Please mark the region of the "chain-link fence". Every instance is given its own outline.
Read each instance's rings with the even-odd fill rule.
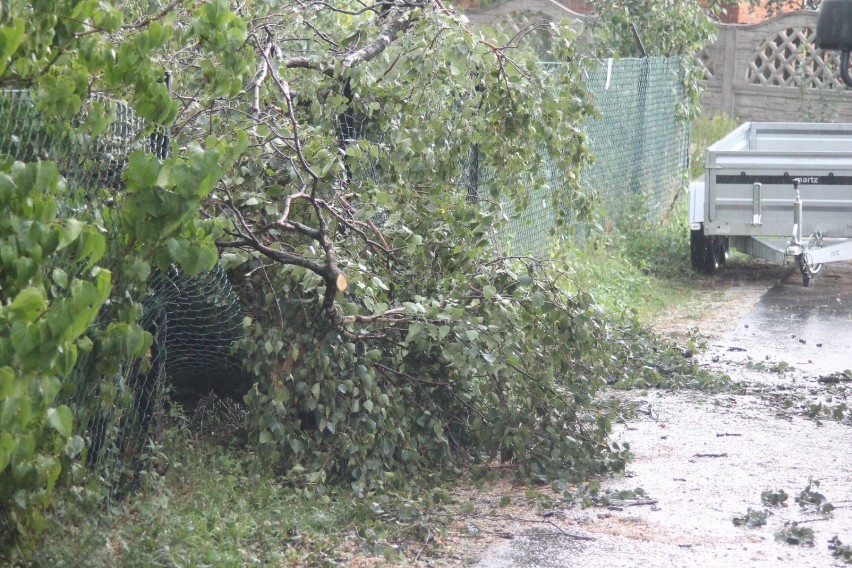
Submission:
[[[92,96],[78,122],[83,123],[89,109],[98,106],[98,112],[109,118],[106,127],[97,134],[89,134],[84,127],[73,131],[58,126],[52,121],[41,116],[29,90],[0,90],[0,156],[11,161],[17,160],[27,162],[39,159],[55,161],[73,193],[65,200],[83,207],[87,205],[80,191],[96,188],[117,188],[121,182],[121,175],[130,153],[139,148],[149,149],[153,139],[161,134],[146,137],[142,135],[144,123],[127,105],[99,95]]]
[[[682,184],[688,157],[688,125],[678,117],[678,106],[684,104],[683,71],[681,58],[655,58],[610,60],[601,64],[590,77],[590,88],[601,117],[586,122],[585,129],[595,161],[582,175],[581,180],[585,187],[598,191],[608,216],[617,216],[624,213],[633,196],[645,196],[650,211],[657,212],[669,203]]]
[[[594,162],[582,171],[580,182],[583,189],[596,195],[606,218],[617,222],[638,209],[655,216],[670,203],[682,185],[688,158],[688,125],[678,118],[678,106],[684,103],[682,62],[680,58],[649,57],[640,59],[614,59],[603,61],[589,74],[588,86],[600,115],[586,121],[584,129]],[[527,208],[508,222],[499,232],[498,239],[501,249],[508,254],[525,254],[543,258],[548,256],[555,242],[569,235],[555,232],[555,215],[552,205],[551,192],[565,191],[563,178],[550,163],[545,163],[543,175],[550,182],[534,190]],[[637,215],[631,221],[640,221]],[[511,203],[505,206],[511,211]]]
[[[212,271],[193,278],[174,270],[152,273],[143,296],[135,299],[144,306],[140,326],[153,335],[153,345],[145,357],[120,361],[115,365],[104,365],[97,345],[87,354],[82,353],[71,375],[63,378],[62,401],[74,410],[77,433],[85,439],[88,474],[115,491],[135,479],[147,451],[150,428],[156,424],[155,416],[163,410],[164,393],[177,389],[205,392],[222,385],[245,386],[242,361],[232,353],[232,344],[242,337],[242,316],[239,304],[220,266]],[[127,104],[96,95],[89,99],[74,129],[61,129],[38,112],[36,103],[28,90],[1,90],[0,95],[0,159],[7,161],[55,160],[67,184],[60,203],[60,215],[98,224],[107,234],[107,251],[100,264],[117,274],[128,252],[121,237],[120,205],[123,187],[122,175],[131,153],[139,149],[167,157],[169,145],[166,131],[146,132],[144,123]],[[88,334],[97,340],[115,317],[106,306]],[[90,111],[106,118],[106,127],[93,134],[83,126]]]

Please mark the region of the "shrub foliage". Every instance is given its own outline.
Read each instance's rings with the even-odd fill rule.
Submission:
[[[49,505],[48,492],[83,447],[69,409],[55,403],[57,392],[75,365],[75,353],[86,350],[105,384],[121,358],[143,355],[151,339],[138,326],[146,278],[156,268],[198,273],[212,267],[218,251],[247,308],[247,339],[241,347],[257,381],[245,398],[250,408],[248,425],[260,456],[306,487],[344,480],[361,493],[416,473],[499,459],[514,462],[527,478],[575,478],[623,467],[626,452],[606,440],[616,406],[600,397],[603,385],[640,375],[645,385],[659,384],[660,368],[648,364],[657,348],[628,323],[612,323],[589,296],[568,286],[556,260],[500,257],[493,246],[493,231],[548,181],[541,163],[553,164],[569,190],[551,196],[558,223],[588,217],[594,205],[576,183],[588,155],[580,127],[593,110],[584,86],[582,59],[568,27],[539,23],[503,42],[487,38],[439,0],[408,2],[226,2],[65,2],[14,2],[0,17],[0,86],[34,88],[40,109],[58,128],[96,133],[104,129],[105,117],[77,120],[91,90],[126,99],[153,126],[172,123],[172,158],[162,159],[140,152],[129,158],[121,189],[93,188],[85,219],[56,215],[61,185],[52,164],[5,164],[0,181],[0,426],[0,516],[4,538],[38,529],[36,510]],[[533,54],[544,44],[559,67],[545,75]],[[96,264],[107,249],[113,275]],[[535,29],[536,46],[526,50],[524,40]],[[162,76],[171,70],[171,97]]]

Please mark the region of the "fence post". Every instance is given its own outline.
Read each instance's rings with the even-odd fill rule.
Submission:
[[[738,27],[734,25],[719,26],[721,33],[716,45],[724,45],[724,51],[721,84],[721,111],[733,118],[735,105],[734,86],[736,78],[736,68],[738,33]]]
[[[633,167],[631,176],[630,187],[631,193],[635,194],[639,194],[641,190],[641,177],[644,159],[645,131],[645,116],[646,112],[648,83],[650,68],[649,66],[650,58],[645,55],[641,58],[638,85],[638,113],[636,126],[637,130],[632,157],[632,161]]]

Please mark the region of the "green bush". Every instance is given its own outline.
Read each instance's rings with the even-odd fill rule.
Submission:
[[[89,350],[92,343],[83,336],[110,293],[111,273],[96,266],[105,249],[105,239],[94,226],[74,219],[59,220],[57,198],[66,188],[59,182],[56,165],[45,163],[24,164],[16,163],[0,172],[0,289],[3,299],[0,309],[0,539],[8,544],[15,535],[26,535],[40,526],[41,516],[65,462],[74,459],[83,450],[83,439],[74,435],[72,412],[66,405],[55,405],[64,378],[73,370],[80,350]]]
[[[689,179],[693,180],[702,175],[704,171],[704,158],[706,149],[732,131],[739,125],[735,119],[724,114],[711,117],[698,117],[691,122],[689,151],[690,161]]]

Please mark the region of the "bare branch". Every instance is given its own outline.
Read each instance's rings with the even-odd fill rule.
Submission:
[[[288,221],[291,207],[292,203],[295,200],[306,199],[310,196],[303,192],[293,194],[289,195],[285,200],[285,204],[284,209],[281,215],[278,220],[278,224],[282,224]]]
[[[413,317],[393,317],[405,314],[405,308],[393,308],[381,314],[367,315],[355,315],[341,316],[338,320],[339,324],[356,323],[364,323],[368,324],[375,323],[384,323],[388,324],[409,323],[417,320]]]
[[[352,67],[374,58],[384,51],[392,42],[398,33],[409,29],[415,21],[409,17],[409,12],[398,9],[393,9],[388,24],[373,42],[347,55],[342,61],[343,67]]]
[[[321,31],[314,25],[310,22],[306,20],[304,24],[314,32],[316,36],[320,38],[334,48],[339,48],[339,44],[335,41],[329,36]]]
[[[123,25],[121,29],[126,30],[140,29],[147,26],[154,21],[161,19],[179,5],[184,0],[174,0],[157,14],[143,19],[134,24]]]

